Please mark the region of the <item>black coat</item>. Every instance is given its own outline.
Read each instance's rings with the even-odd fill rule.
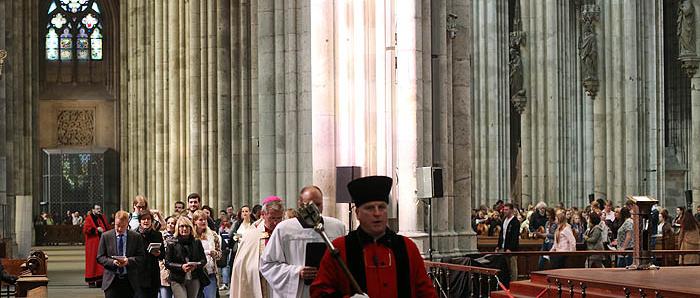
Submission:
[[[504,232],[503,226],[502,226],[505,221],[505,218],[501,224],[501,229],[498,236],[498,248],[503,248],[505,250],[517,251],[519,247],[520,226],[520,222],[518,221],[517,217],[514,216],[509,223]],[[503,246],[504,242],[503,237],[503,233],[506,233],[505,238],[505,245]]]
[[[158,289],[160,286],[160,273],[159,260],[163,258],[164,255],[161,249],[161,255],[157,257],[150,253],[147,250],[150,243],[161,243],[162,248],[163,241],[162,234],[158,231],[150,229],[143,233],[140,233],[143,238],[145,257],[144,262],[139,266],[141,285],[144,288],[154,288]]]
[[[199,279],[201,288],[207,286],[210,282],[207,273],[205,272],[204,267],[207,263],[207,261],[201,241],[193,238],[190,243],[181,239],[177,239],[177,241],[169,244],[166,250],[165,265],[170,271],[170,282],[177,282],[181,284],[185,282],[186,274],[182,268],[182,265],[189,261],[190,262],[198,262],[199,264],[196,269],[192,273],[192,279],[196,278]]]

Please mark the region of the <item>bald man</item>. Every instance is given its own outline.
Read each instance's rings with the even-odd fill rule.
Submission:
[[[316,276],[318,268],[306,266],[305,260],[307,243],[323,243],[321,236],[311,228],[303,228],[297,218],[290,218],[277,225],[270,238],[264,250],[260,260],[260,271],[272,289],[271,298],[309,297],[309,286]],[[317,186],[307,186],[300,190],[299,205],[313,202],[322,213],[323,207],[323,194]],[[345,226],[337,219],[323,216],[323,221],[326,233],[331,240],[341,237],[345,235]]]

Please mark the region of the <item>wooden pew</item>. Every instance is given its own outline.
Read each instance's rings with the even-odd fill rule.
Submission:
[[[14,288],[14,293],[15,297],[48,297],[48,291],[47,287],[48,283],[47,272],[47,258],[44,252],[39,250],[32,250],[28,259],[2,259],[2,263],[7,273],[18,276],[17,282]],[[1,289],[5,290],[7,285],[1,284]]]

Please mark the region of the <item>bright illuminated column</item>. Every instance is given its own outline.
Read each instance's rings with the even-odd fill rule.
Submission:
[[[407,1],[396,7],[396,26],[401,29],[397,31],[397,50],[396,93],[396,146],[401,150],[396,150],[397,184],[396,191],[398,196],[399,212],[399,229],[402,234],[413,238],[421,251],[427,251],[427,243],[426,234],[423,230],[423,210],[417,208],[415,191],[416,186],[417,146],[417,104],[422,93],[421,83],[422,77],[419,72],[422,68],[421,60],[422,50],[420,43],[417,39],[417,35],[421,32],[420,23],[416,21],[421,18],[418,1]]]
[[[339,216],[335,210],[335,154],[336,150],[335,135],[335,129],[334,70],[334,54],[333,43],[329,42],[333,40],[334,28],[333,14],[329,13],[334,9],[332,0],[312,0],[310,5],[311,17],[311,45],[311,89],[312,113],[312,148],[313,182],[324,191],[324,214]]]

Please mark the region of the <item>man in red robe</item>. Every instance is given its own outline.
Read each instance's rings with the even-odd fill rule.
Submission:
[[[99,243],[101,235],[106,231],[111,229],[110,225],[105,217],[102,213],[101,205],[94,205],[94,206],[90,214],[86,216],[83,228],[83,233],[85,236],[85,266],[85,280],[90,288],[100,287],[104,269],[96,260]]]
[[[415,244],[409,238],[398,235],[387,227],[387,206],[393,179],[383,176],[370,176],[354,180],[347,185],[349,192],[356,207],[355,212],[360,224],[358,229],[332,242],[339,251],[341,258],[344,260],[363,293],[357,293],[351,289],[349,280],[328,251],[324,254],[317,277],[310,287],[311,297],[412,297],[420,297],[437,298],[437,293],[426,271],[423,260]]]

